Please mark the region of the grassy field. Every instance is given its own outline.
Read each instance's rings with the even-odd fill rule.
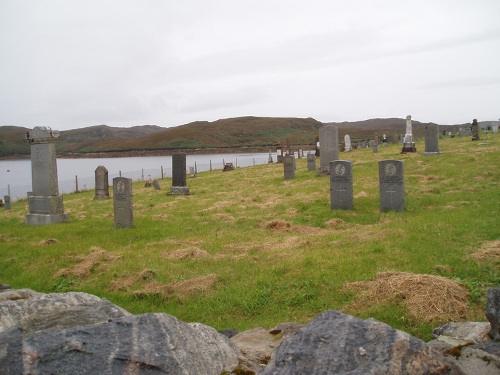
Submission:
[[[481,135],[481,141],[471,142],[470,137],[440,139],[441,156],[423,157],[424,141],[417,142],[417,154],[400,155],[401,145],[382,146],[375,155],[370,148],[341,154],[339,158],[353,161],[354,189],[354,211],[330,211],[329,177],[307,171],[307,159],[297,159],[296,179],[284,180],[282,163],[235,169],[230,172],[206,172],[188,180],[191,196],[169,196],[170,179],[160,180],[161,192],[144,186],[144,182],[133,182],[135,228],[114,229],[112,200],[93,200],[94,190],[64,196],[65,211],[70,213],[70,223],[47,226],[25,226],[26,201],[14,202],[11,211],[0,210],[0,282],[16,288],[29,288],[42,292],[82,291],[106,298],[133,313],[166,312],[186,321],[196,321],[221,329],[233,327],[242,330],[263,326],[269,328],[286,321],[305,323],[324,310],[335,309],[363,318],[372,317],[427,340],[434,327],[451,320],[484,320],[484,298],[487,287],[500,285],[500,134]],[[378,161],[385,159],[404,160],[406,211],[385,213],[379,212]]]

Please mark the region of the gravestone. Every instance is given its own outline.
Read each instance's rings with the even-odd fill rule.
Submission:
[[[190,177],[192,178],[196,177],[195,168],[193,167],[189,167]]]
[[[283,159],[284,167],[284,179],[291,179],[295,178],[295,170],[296,168],[295,163],[295,159],[294,155],[285,155]]]
[[[189,188],[186,184],[186,153],[176,153],[172,155],[172,186],[170,190],[170,194],[175,195],[189,195]]]
[[[349,210],[353,209],[353,189],[352,166],[352,161],[336,160],[330,163],[330,195],[331,209],[342,209]]]
[[[157,179],[153,180],[153,186],[156,191],[161,190],[160,184],[159,183]]]
[[[315,171],[316,169],[316,155],[312,153],[310,153],[307,155],[308,171]]]
[[[303,152],[302,148],[299,148],[297,156],[299,159],[303,158]]]
[[[277,150],[277,163],[282,163],[283,161],[283,151],[282,147],[278,147]]]
[[[273,163],[272,152],[270,149],[269,152],[268,163]]]
[[[403,153],[408,152],[416,152],[416,149],[414,140],[412,132],[412,126],[411,115],[406,116],[406,132],[403,141],[403,146],[402,151]]]
[[[352,151],[352,146],[350,136],[351,135],[347,134],[344,137],[345,148],[345,152],[349,152]]]
[[[477,119],[473,119],[472,126],[470,127],[472,135],[472,141],[475,141],[480,139],[479,134],[479,128],[478,124]]]
[[[388,142],[387,135],[385,134],[383,134],[382,143],[383,141],[383,146],[386,147]]]
[[[338,160],[339,156],[338,141],[338,127],[331,125],[325,125],[319,129],[320,156],[320,166],[317,173],[324,174],[329,174],[330,162],[334,160]]]
[[[384,212],[389,210],[404,211],[405,207],[404,178],[404,170],[402,161],[392,160],[383,160],[379,162],[379,176],[380,198],[380,211]]]
[[[114,223],[116,228],[129,228],[133,226],[133,207],[132,184],[132,179],[123,177],[117,177],[113,179],[114,216]]]
[[[96,168],[95,173],[95,194],[94,199],[109,199],[110,197],[109,192],[109,188],[108,171],[105,167],[101,165]]]
[[[69,215],[64,213],[63,200],[62,195],[59,195],[58,186],[56,154],[55,142],[59,135],[59,131],[53,130],[49,127],[36,127],[32,130],[27,132],[26,137],[31,146],[32,191],[32,195],[28,199],[29,212],[25,217],[26,224],[31,225],[42,225],[65,222],[69,221]]]
[[[498,133],[499,125],[500,125],[498,121],[496,124],[495,122],[492,126],[492,133],[496,133],[494,134]]]
[[[4,205],[6,210],[11,210],[11,199],[10,195],[5,195],[4,197],[4,201],[3,205]]]
[[[423,154],[424,156],[437,155],[441,154],[438,146],[439,136],[439,130],[437,124],[427,124],[425,127],[425,150]]]

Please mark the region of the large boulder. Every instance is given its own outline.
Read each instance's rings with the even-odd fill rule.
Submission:
[[[52,331],[41,331],[25,337],[19,327],[10,328],[0,334],[0,367],[5,374],[140,374],[211,374],[218,375],[224,371],[231,371],[239,365],[239,353],[227,338],[212,328],[198,323],[189,324],[180,321],[174,317],[166,314],[146,314],[137,316],[125,316],[104,322]]]
[[[285,341],[281,345],[275,352],[269,364],[261,374],[265,375],[324,374],[349,375],[402,374],[423,374],[432,375],[437,374],[460,375],[464,374],[454,364],[450,362],[437,350],[428,346],[421,340],[373,319],[363,320],[331,310],[318,315],[314,320]]]

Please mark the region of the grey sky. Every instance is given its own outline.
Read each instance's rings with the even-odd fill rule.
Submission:
[[[47,126],[62,130],[102,124],[124,127],[147,124],[169,127],[199,120],[213,121],[222,118],[243,116],[312,117],[320,121],[354,121],[380,117],[405,117],[410,113],[415,120],[451,124],[500,118],[500,0],[181,0],[0,0],[0,125]]]

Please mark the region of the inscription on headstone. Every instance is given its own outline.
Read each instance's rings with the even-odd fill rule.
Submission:
[[[312,153],[308,153],[307,155],[308,171],[315,171],[316,169],[316,155]]]
[[[32,188],[32,195],[28,197],[28,202],[29,212],[25,217],[26,224],[31,225],[40,225],[64,222],[68,222],[68,214],[64,213],[63,202],[63,197],[59,195],[58,186],[55,140],[59,137],[59,132],[46,127],[36,127],[32,130],[27,132],[26,137],[31,146]]]
[[[291,179],[295,178],[295,159],[294,155],[285,155],[283,159],[284,167],[284,179]]]
[[[116,228],[129,228],[133,226],[133,206],[132,183],[132,179],[121,177],[117,177],[113,179],[114,216],[114,223]]]
[[[427,124],[425,127],[425,150],[423,154],[424,156],[437,155],[441,154],[438,146],[439,136],[439,130],[437,124]]]
[[[110,199],[109,190],[109,186],[108,171],[105,167],[101,165],[96,168],[95,173],[95,194],[94,199]]]
[[[379,175],[380,197],[380,210],[384,212],[392,210],[399,211],[404,211],[405,207],[404,178],[404,170],[402,161],[394,160],[383,160],[379,162]]]
[[[320,156],[320,166],[317,173],[325,174],[329,174],[330,162],[334,160],[338,160],[339,156],[338,139],[338,127],[331,125],[325,125],[319,129]]]
[[[351,210],[353,207],[353,189],[352,166],[352,161],[336,160],[331,162],[330,163],[330,195],[331,209],[342,209]]]
[[[175,195],[189,195],[189,188],[186,184],[186,153],[177,153],[172,156],[172,186],[170,190],[170,194]]]

